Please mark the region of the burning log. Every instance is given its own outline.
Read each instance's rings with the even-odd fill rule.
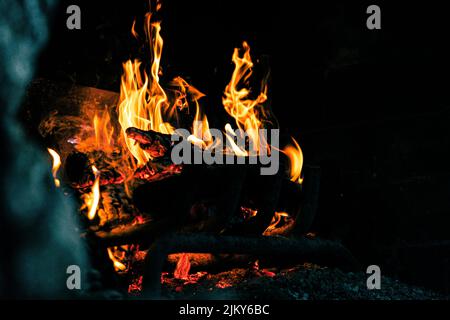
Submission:
[[[175,268],[181,257],[183,255],[187,256],[191,269],[191,271],[199,270],[204,271],[214,271],[228,269],[230,265],[237,266],[244,266],[248,265],[251,260],[255,258],[249,255],[237,254],[221,254],[199,253],[176,253],[174,254],[169,254],[166,261],[168,268],[173,269]]]
[[[146,259],[146,267],[143,278],[143,293],[145,298],[156,298],[160,297],[161,287],[161,273],[168,254],[188,252],[193,253],[226,253],[280,256],[289,255],[297,257],[301,257],[310,262],[327,265],[337,266],[346,271],[355,271],[360,269],[360,265],[348,250],[340,244],[332,241],[316,239],[312,240],[304,238],[295,239],[291,239],[279,237],[251,237],[221,236],[205,234],[170,234],[160,238],[153,244],[148,253]]]
[[[132,127],[131,127],[126,130],[127,137],[132,139],[138,143],[142,149],[146,151],[152,158],[160,158],[168,154],[168,152],[171,148],[171,135],[165,134],[150,130],[146,131],[142,130]]]

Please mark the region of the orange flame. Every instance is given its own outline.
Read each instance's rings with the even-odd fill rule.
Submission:
[[[114,254],[112,249],[110,248],[107,249],[109,259],[113,262],[113,264],[115,271],[122,271],[126,270],[126,266],[116,258]],[[116,249],[115,247],[114,250]]]
[[[110,112],[105,108],[104,110],[95,110],[93,116],[88,114],[92,114],[89,109],[85,111],[88,116],[90,116],[91,126],[83,127],[81,134],[81,139],[76,145],[76,149],[81,152],[85,153],[89,153],[96,150],[100,150],[104,152],[109,154],[113,152],[115,144],[114,137],[114,128],[111,122]]]
[[[60,181],[57,177],[57,173],[61,165],[61,160],[59,154],[54,150],[49,148],[47,149],[53,160],[52,169],[52,173],[54,180],[55,185],[56,187],[60,187]]]
[[[274,216],[270,224],[267,228],[263,233],[263,235],[266,235],[270,233],[270,231],[271,231],[277,228],[278,224],[283,220],[285,221],[290,218],[289,214],[285,212],[275,212]]]
[[[98,206],[100,198],[100,188],[99,184],[100,180],[100,171],[94,166],[92,166],[92,170],[94,173],[95,177],[95,181],[93,185],[90,193],[87,193],[82,196],[84,203],[81,209],[83,209],[87,208],[88,212],[87,216],[89,220],[91,220],[95,218],[96,213]]]
[[[109,112],[105,111],[99,115],[96,111],[93,121],[94,126],[96,147],[98,150],[102,150],[106,152],[112,151],[114,129],[111,124]]]
[[[244,130],[248,135],[250,146],[250,150],[251,154],[258,154],[261,148],[268,148],[267,142],[260,139],[259,133],[259,129],[263,128],[263,121],[265,117],[265,112],[262,104],[267,100],[267,86],[263,83],[263,89],[255,99],[250,98],[250,90],[244,87],[252,74],[253,63],[250,54],[250,46],[244,41],[243,46],[244,53],[241,57],[237,48],[233,52],[232,60],[235,65],[231,80],[225,89],[224,96],[222,100],[225,109],[236,121],[237,128]],[[232,143],[234,153],[238,155],[248,155],[248,151],[242,150]],[[233,139],[228,130],[226,136],[230,143]],[[232,128],[228,123],[226,127]]]
[[[141,71],[141,62],[137,60],[125,62],[123,66],[124,70],[121,83],[121,89],[118,110],[118,116],[124,138],[128,149],[137,160],[139,166],[148,162],[151,158],[151,156],[134,143],[132,139],[127,138],[125,132],[128,127],[135,127],[144,130],[151,130],[162,133],[169,134],[174,133],[174,127],[164,120],[164,114],[170,111],[170,107],[167,96],[165,92],[159,83],[160,64],[163,45],[163,40],[160,34],[161,27],[159,22],[152,22],[150,13],[146,15],[146,22],[145,31],[150,42],[152,60],[150,78],[145,71]]]
[[[203,115],[200,109],[199,105],[197,101],[195,101],[196,107],[196,113],[193,124],[192,129],[192,135],[189,136],[187,140],[193,144],[201,148],[206,149],[211,146],[213,142],[211,134],[209,130],[209,124],[206,115]]]
[[[290,161],[290,180],[297,183],[301,184],[303,181],[301,177],[301,173],[303,165],[303,154],[301,149],[299,145],[296,140],[292,138],[294,145],[294,146],[290,145],[286,146],[283,150],[283,151],[288,157]]]

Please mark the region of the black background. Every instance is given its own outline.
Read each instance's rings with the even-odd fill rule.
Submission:
[[[300,141],[307,163],[321,165],[322,173],[319,212],[313,228],[321,236],[340,239],[366,264],[381,264],[388,272],[411,282],[448,290],[448,251],[431,253],[427,245],[449,240],[450,190],[450,92],[449,88],[450,52],[448,44],[450,37],[449,10],[439,2],[414,3],[403,1],[376,2],[322,1],[307,3],[292,1],[231,0],[221,1],[164,1],[160,14],[164,44],[162,65],[166,82],[176,75],[182,76],[207,95],[206,111],[209,116],[221,110],[221,96],[233,69],[231,58],[233,50],[245,40],[251,45],[253,58],[267,57],[271,68],[270,96],[273,110],[282,126]],[[140,44],[130,34],[133,19],[139,25],[148,7],[147,1],[74,1],[62,1],[54,18],[49,44],[41,56],[37,76],[110,90],[119,91],[121,63],[142,53]],[[66,7],[71,4],[79,4],[82,12],[82,30],[66,29]],[[369,4],[379,4],[382,12],[382,30],[366,29],[366,9]]]

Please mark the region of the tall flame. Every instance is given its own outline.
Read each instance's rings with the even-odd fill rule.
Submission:
[[[47,149],[53,160],[52,169],[52,173],[54,180],[55,185],[56,187],[60,187],[60,181],[57,177],[57,173],[61,165],[61,160],[59,154],[54,150],[49,148]]]
[[[301,177],[301,173],[303,165],[303,154],[301,149],[299,145],[293,137],[292,140],[294,144],[294,146],[290,145],[286,146],[283,150],[283,151],[288,157],[290,161],[290,180],[297,183],[301,184],[303,180]]]
[[[160,64],[163,45],[163,40],[160,34],[161,27],[159,22],[151,22],[152,15],[150,13],[146,15],[145,31],[149,40],[152,60],[150,78],[144,70],[141,71],[141,63],[138,59],[133,61],[129,60],[123,64],[124,73],[122,77],[120,97],[118,108],[118,116],[124,138],[128,149],[137,160],[137,166],[142,165],[146,163],[151,159],[150,155],[143,150],[130,139],[126,137],[125,130],[130,127],[135,127],[144,130],[151,130],[162,133],[169,134],[173,133],[174,129],[169,123],[164,121],[163,115],[170,111],[170,106],[165,92],[159,83]]]
[[[95,176],[95,180],[90,193],[87,193],[82,196],[84,203],[81,209],[87,208],[88,212],[87,216],[89,220],[90,220],[94,219],[96,214],[100,198],[100,171],[94,166],[92,166],[92,170]]]
[[[263,128],[262,120],[264,120],[265,113],[262,105],[267,99],[267,86],[263,83],[263,88],[255,100],[249,97],[251,91],[244,86],[248,85],[248,81],[252,73],[253,63],[251,59],[249,45],[243,41],[243,55],[241,56],[238,48],[235,48],[232,58],[232,60],[235,65],[231,80],[225,89],[224,95],[222,102],[225,109],[235,120],[238,128],[244,130],[248,135],[250,146],[250,152],[257,155],[261,148],[268,148],[267,142],[260,140],[259,129]],[[240,149],[232,143],[234,152],[238,155],[244,154],[249,155],[246,151]],[[233,138],[226,132],[227,139],[232,142]]]

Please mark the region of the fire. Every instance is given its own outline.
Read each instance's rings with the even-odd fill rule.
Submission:
[[[146,131],[150,130],[165,134],[173,134],[179,118],[178,111],[183,112],[183,116],[195,109],[195,113],[188,141],[195,146],[202,149],[212,149],[223,142],[211,134],[208,118],[199,102],[205,95],[179,76],[173,79],[167,92],[160,83],[163,42],[160,22],[153,20],[153,15],[149,12],[145,17],[144,31],[150,48],[149,63],[149,70],[144,69],[147,64],[137,59],[124,62],[117,110],[110,110],[106,107],[101,110],[93,110],[90,105],[85,104],[81,109],[81,117],[67,117],[69,127],[79,127],[76,137],[70,136],[70,141],[78,151],[86,155],[91,163],[96,163],[103,171],[103,179],[108,182],[109,168],[114,174],[118,173],[123,183],[125,193],[131,198],[131,192],[135,186],[131,181],[137,177],[135,170],[153,160],[152,156],[159,156],[144,150],[136,141],[128,137],[126,131],[132,127]],[[232,57],[234,68],[230,80],[223,91],[222,106],[232,120],[223,127],[224,138],[230,147],[215,151],[242,157],[249,157],[271,152],[271,148],[278,150],[279,146],[273,146],[260,135],[260,129],[275,128],[277,123],[267,104],[267,79],[263,79],[260,89],[255,91],[250,84],[254,66],[250,53],[250,46],[244,41],[241,48],[235,48]],[[83,204],[81,208],[89,220],[95,220],[101,228],[106,222],[113,221],[107,214],[108,200],[113,191],[105,187],[100,191],[100,171],[93,164],[91,168],[95,178],[90,191],[82,195]],[[144,260],[146,252],[130,244],[125,246],[107,248],[108,257],[112,261],[115,271],[134,273],[133,263]],[[290,180],[302,184],[303,153],[296,139],[281,151],[286,154],[290,162]],[[191,283],[196,281],[206,273],[189,274],[191,267],[190,254],[182,253],[179,257],[173,277]],[[270,224],[262,234],[268,236],[284,230],[295,220],[286,212],[275,212]],[[48,151],[53,158],[52,173],[56,187],[60,187],[60,180],[56,177],[61,164],[60,156],[49,147]],[[246,221],[258,215],[257,208],[241,207],[241,212]],[[141,291],[142,283],[142,275],[129,286],[129,292]],[[147,223],[150,219],[144,215],[136,214],[132,224],[137,225]],[[130,32],[136,39],[140,39],[134,21]],[[55,121],[43,124],[44,129],[49,130],[55,126]],[[245,146],[240,146],[234,141],[245,139]],[[229,287],[230,283],[217,283],[217,287]],[[271,272],[257,269],[262,274],[273,276]],[[243,137],[233,129],[241,129]],[[123,212],[125,216],[130,212]]]
[[[301,173],[303,165],[303,154],[301,149],[299,145],[296,140],[292,138],[294,145],[294,146],[290,145],[286,146],[283,150],[283,151],[288,157],[290,161],[290,177],[291,181],[301,184],[304,181],[301,177]]]
[[[102,150],[106,152],[112,151],[111,149],[114,144],[113,139],[114,129],[111,124],[109,112],[105,111],[101,113],[96,112],[94,116],[93,121],[95,136],[95,144],[97,150]]]
[[[81,111],[87,119],[85,120],[89,121],[89,125],[81,125],[78,139],[76,139],[75,147],[80,152],[88,154],[94,151],[101,151],[107,154],[111,154],[115,150],[116,146],[114,138],[114,128],[111,122],[111,118],[109,110],[105,108],[102,110],[91,110],[87,104]]]
[[[240,210],[243,215],[244,219],[247,220],[251,218],[256,216],[258,212],[257,210],[250,208],[241,206]]]
[[[206,149],[212,146],[212,137],[209,128],[209,124],[208,120],[206,116],[202,111],[199,104],[199,99],[205,96],[204,94],[189,84],[183,79],[181,77],[177,77],[172,81],[181,89],[177,92],[178,94],[176,105],[177,105],[179,109],[183,109],[188,105],[185,101],[188,96],[192,99],[194,103],[196,108],[196,112],[193,123],[192,128],[192,134],[188,137],[188,141],[202,149]]]
[[[288,213],[284,212],[275,212],[274,216],[270,224],[267,228],[263,233],[263,235],[266,235],[270,233],[270,231],[271,231],[277,228],[281,221],[282,221],[286,222],[289,218],[290,220],[290,215]]]
[[[110,248],[107,249],[109,259],[113,262],[113,264],[115,271],[123,271],[127,269],[125,265],[116,258],[114,254],[112,249]],[[112,248],[115,250],[116,252],[116,248]]]
[[[59,154],[54,150],[49,148],[47,149],[53,160],[52,169],[52,173],[54,180],[55,185],[56,187],[60,187],[60,181],[57,177],[57,173],[61,165],[61,160]]]
[[[87,216],[89,220],[90,220],[94,219],[96,214],[100,198],[100,171],[94,166],[92,166],[92,170],[95,176],[95,180],[90,193],[87,193],[82,196],[84,203],[81,209],[87,208],[88,212]]]
[[[145,31],[150,43],[152,60],[150,76],[143,69],[141,72],[141,62],[137,59],[133,61],[129,60],[123,64],[124,73],[122,77],[119,103],[118,108],[118,116],[124,138],[128,149],[137,160],[137,166],[145,165],[151,159],[150,155],[143,150],[130,139],[126,137],[126,128],[133,127],[144,130],[151,130],[162,133],[170,134],[174,132],[172,125],[164,120],[164,115],[170,114],[170,106],[167,95],[159,83],[160,66],[163,44],[163,40],[160,34],[161,27],[159,22],[152,22],[150,12],[146,16]]]
[[[188,105],[186,101],[188,96],[195,104],[196,111],[194,121],[192,125],[192,134],[188,137],[188,141],[200,148],[205,149],[214,147],[215,143],[220,144],[221,141],[213,141],[210,131],[208,119],[201,109],[198,100],[205,95],[193,87],[180,77],[175,78],[172,82],[180,88],[175,94],[175,102],[170,102],[167,94],[160,84],[160,67],[163,45],[160,22],[152,21],[152,13],[147,13],[144,28],[150,47],[150,55],[151,65],[149,74],[143,68],[140,60],[129,60],[123,64],[123,71],[118,109],[118,118],[122,131],[122,138],[125,147],[133,157],[133,166],[140,167],[152,160],[152,156],[132,139],[127,137],[126,132],[128,128],[133,127],[143,130],[151,130],[166,134],[172,134],[175,130],[171,123],[176,120],[176,111],[185,109]],[[225,138],[231,146],[230,150],[221,151],[243,157],[258,155],[263,151],[270,153],[271,146],[260,134],[260,129],[264,129],[267,124],[277,123],[275,119],[265,104],[267,100],[267,82],[265,78],[260,89],[255,98],[250,86],[249,81],[253,72],[253,64],[250,53],[250,46],[244,41],[241,50],[236,47],[231,58],[235,66],[230,81],[224,91],[222,102],[224,109],[235,121],[237,128],[245,132],[245,136],[238,137],[230,124],[226,124],[224,128]],[[292,161],[291,169],[292,179],[300,181],[300,175],[302,158],[300,149],[295,153],[288,147],[286,152]],[[234,141],[238,138],[246,138],[246,147],[239,147]],[[134,21],[130,32],[138,39]]]
[[[261,148],[269,148],[267,142],[260,139],[259,129],[263,128],[263,121],[266,120],[267,112],[264,108],[263,104],[267,99],[267,85],[263,82],[263,89],[258,95],[256,99],[251,99],[249,96],[251,92],[246,86],[252,73],[253,63],[250,54],[250,46],[244,41],[243,46],[244,51],[241,57],[238,48],[235,48],[232,58],[232,60],[235,65],[231,80],[225,89],[222,101],[224,107],[228,114],[232,116],[235,120],[238,128],[245,131],[248,135],[249,141],[249,150],[251,155],[257,155]],[[233,150],[236,155],[250,155],[246,150],[241,150],[235,145],[233,145]],[[226,138],[231,142],[233,139],[230,135],[229,130],[227,130]],[[225,128],[231,127],[228,123]]]

